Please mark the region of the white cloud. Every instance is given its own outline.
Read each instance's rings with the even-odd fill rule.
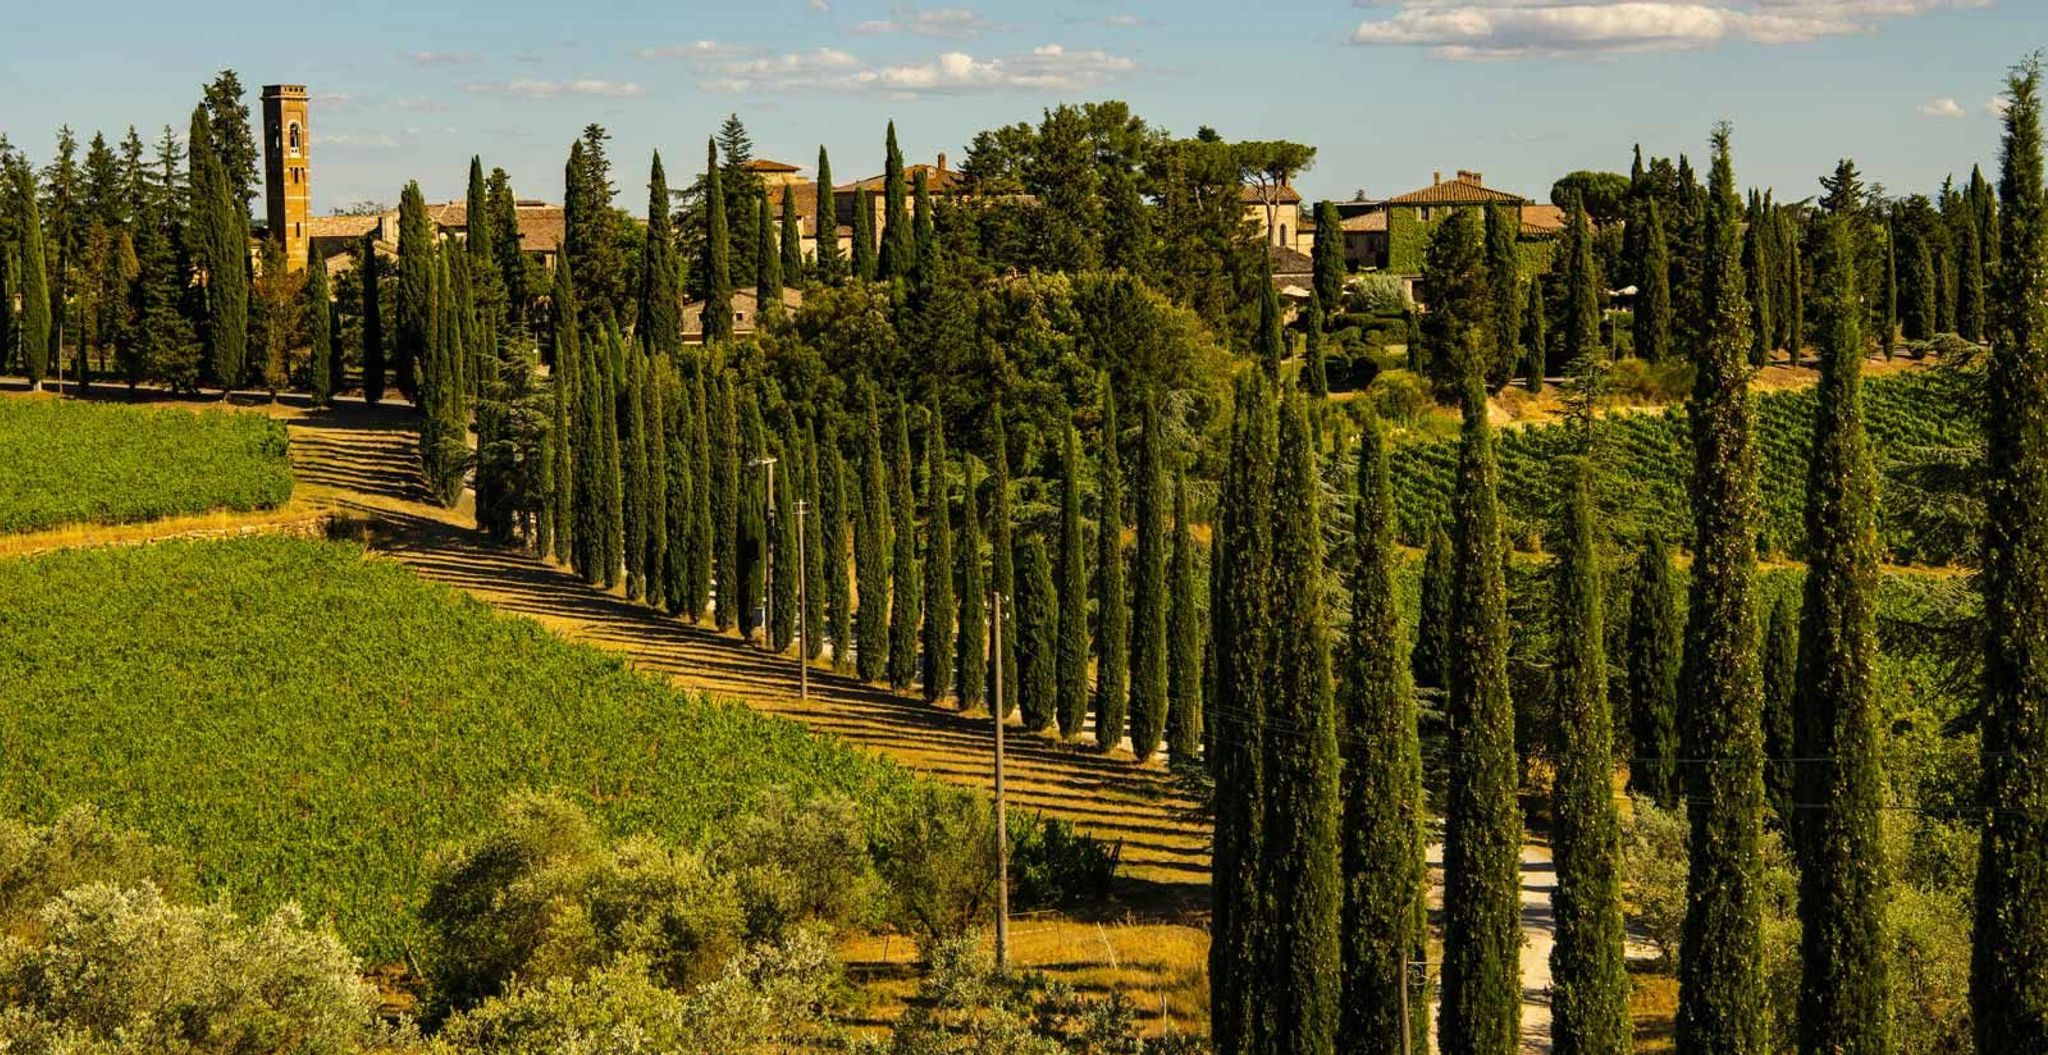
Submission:
[[[350,93],[312,93],[309,99],[310,103],[320,104],[323,108],[335,110],[346,110],[352,105],[354,98]]]
[[[469,64],[478,61],[480,57],[477,53],[469,52],[418,51],[411,56],[412,61],[421,65],[456,65]]]
[[[743,53],[747,50],[739,46],[711,40],[698,40],[691,42],[642,48],[635,51],[635,56],[642,59],[682,59],[702,61]]]
[[[892,10],[889,19],[863,21],[851,27],[848,32],[859,35],[902,33],[938,39],[970,39],[1000,27],[970,8],[954,7],[920,10],[914,7],[900,6]]]
[[[436,98],[425,96],[407,96],[396,99],[393,104],[399,110],[411,112],[443,112],[451,108],[448,103]]]
[[[531,79],[519,79],[505,82],[481,82],[464,84],[464,90],[473,93],[507,95],[533,99],[547,99],[567,95],[595,96],[621,98],[645,96],[645,89],[635,83],[590,79],[580,79],[563,82]]]
[[[813,51],[742,59],[715,65],[702,88],[725,93],[818,91],[873,92],[902,97],[928,94],[1013,91],[1076,92],[1093,89],[1131,74],[1138,68],[1135,60],[1099,50],[1069,50],[1054,43],[1014,55],[981,59],[961,51],[949,51],[927,61],[872,65],[841,49],[821,48]]]
[[[1885,21],[1940,11],[1987,6],[1990,0],[1581,0],[1561,3],[1550,0],[1383,0],[1359,5],[1393,8],[1391,14],[1361,22],[1350,36],[1353,44],[1428,48],[1438,57],[1456,60],[1559,57],[1696,50],[1734,39],[1765,45],[1785,45],[1874,30]]]
[[[1123,29],[1157,28],[1161,23],[1153,19],[1128,13],[1103,16],[1087,16],[1071,15],[1061,16],[1064,22],[1071,25],[1087,25]]]
[[[327,132],[320,133],[314,141],[315,146],[348,150],[357,149],[389,149],[396,148],[400,145],[396,139],[385,133],[369,133]]]
[[[810,11],[817,13],[822,13],[829,12],[830,8],[830,4],[829,0],[807,0],[807,5]]]
[[[1948,119],[1962,117],[1966,113],[1953,97],[1939,97],[1923,102],[1916,111],[1923,116]]]

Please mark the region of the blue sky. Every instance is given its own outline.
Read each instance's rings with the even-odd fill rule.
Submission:
[[[417,178],[431,200],[460,196],[469,155],[508,169],[521,196],[560,200],[561,163],[571,139],[592,120],[610,128],[622,205],[641,208],[648,151],[660,148],[675,183],[702,163],[703,140],[729,111],[741,114],[762,155],[810,167],[822,141],[841,181],[879,171],[883,122],[893,118],[912,161],[948,151],[956,165],[976,129],[1035,117],[1048,104],[1115,98],[1180,135],[1208,123],[1230,138],[1292,138],[1319,146],[1318,162],[1297,183],[1309,197],[1398,194],[1460,167],[1484,171],[1488,183],[1541,198],[1554,177],[1575,167],[1625,170],[1632,142],[1655,154],[1700,153],[1712,121],[1734,120],[1738,180],[1802,198],[1841,155],[1895,191],[1931,189],[1944,174],[1995,163],[1997,125],[1990,106],[2008,64],[2048,42],[2048,0],[1403,0],[1150,3],[1145,0],[946,1],[918,6],[879,0],[756,0],[743,4],[632,4],[601,0],[498,0],[492,4],[211,2],[203,20],[186,4],[114,0],[45,5],[0,37],[0,130],[40,163],[59,123],[116,137],[132,122],[148,141],[167,122],[182,132],[202,84],[219,68],[236,68],[253,95],[263,82],[305,82],[312,92],[313,191],[316,213],[364,198],[393,202],[404,179]]]

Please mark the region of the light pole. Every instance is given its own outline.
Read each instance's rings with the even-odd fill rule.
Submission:
[[[774,582],[774,546],[775,511],[774,470],[777,460],[774,456],[764,454],[749,462],[749,466],[765,468],[766,478],[766,504],[763,549],[765,564],[763,610],[763,643],[772,650],[772,626]]]

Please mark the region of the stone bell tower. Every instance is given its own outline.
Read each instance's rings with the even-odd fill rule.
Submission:
[[[267,219],[271,236],[282,240],[284,259],[290,272],[302,270],[307,262],[307,221],[310,216],[308,98],[305,85],[266,85],[262,91]]]

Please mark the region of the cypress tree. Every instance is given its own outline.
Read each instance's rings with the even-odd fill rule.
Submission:
[[[889,646],[888,615],[890,582],[888,565],[890,513],[888,497],[888,472],[881,447],[880,422],[872,386],[863,390],[863,442],[860,469],[860,499],[862,512],[855,524],[856,567],[858,594],[855,629],[857,671],[862,681],[880,681],[888,667]]]
[[[922,628],[923,663],[922,678],[924,700],[933,704],[945,697],[952,687],[955,631],[954,559],[950,504],[950,486],[946,466],[946,450],[940,401],[935,394],[931,408],[926,445],[927,474],[925,526],[925,612]]]
[[[1982,762],[1985,821],[1979,855],[1971,995],[1973,1022],[1979,1052],[2048,1050],[2048,994],[2039,983],[2048,973],[2048,793],[2048,692],[2048,644],[2040,629],[2048,623],[2048,366],[2048,198],[2043,198],[2040,67],[2038,56],[2021,64],[2008,78],[1999,185],[2000,242],[1989,302],[1992,351],[1988,370],[1987,443],[1989,478],[1983,583],[1986,623]]]
[[[25,163],[14,168],[15,195],[19,206],[20,241],[19,252],[21,277],[19,290],[23,305],[19,322],[13,329],[21,345],[24,368],[33,391],[41,391],[49,368],[49,348],[52,329],[51,301],[46,269],[43,225],[37,203],[32,169]],[[204,120],[203,110],[195,110],[195,124]],[[4,359],[5,348],[0,348],[0,359]]]
[[[1271,254],[1262,251],[1262,273],[1259,280],[1260,290],[1258,325],[1252,344],[1256,357],[1270,380],[1277,380],[1280,364],[1287,354],[1282,325],[1282,316],[1277,289],[1273,276]]]
[[[1308,308],[1305,317],[1305,333],[1304,362],[1301,375],[1302,384],[1310,394],[1320,399],[1328,395],[1327,367],[1323,350],[1324,331],[1326,327],[1326,317],[1320,295],[1312,291]]]
[[[986,647],[987,609],[987,585],[981,557],[982,534],[980,506],[974,458],[963,458],[965,474],[959,545],[960,587],[957,647],[957,697],[961,711],[972,711],[982,705],[987,679]]]
[[[1881,814],[1884,784],[1881,768],[1880,713],[1871,671],[1876,645],[1875,606],[1878,569],[1874,473],[1864,427],[1860,392],[1866,310],[1857,287],[1855,250],[1849,217],[1838,214],[1821,219],[1815,273],[1821,324],[1820,361],[1806,516],[1808,547],[1792,751],[1800,759],[1832,759],[1832,764],[1801,763],[1796,770],[1796,800],[1829,805],[1801,816],[1799,825],[1801,950],[1800,1051],[1814,1055],[1888,1055],[1893,1049]]]
[[[1533,276],[1527,284],[1527,302],[1523,311],[1524,329],[1522,338],[1524,360],[1525,386],[1530,393],[1539,393],[1543,390],[1547,361],[1547,309],[1543,297],[1543,284],[1540,276]]]
[[[1103,381],[1101,454],[1099,464],[1098,554],[1096,564],[1097,631],[1096,641],[1095,734],[1098,747],[1105,752],[1115,749],[1125,736],[1128,674],[1129,613],[1122,553],[1122,504],[1115,399],[1106,374]]]
[[[1312,246],[1313,295],[1320,300],[1326,311],[1341,310],[1346,273],[1342,219],[1334,202],[1326,199],[1316,203],[1313,216],[1318,236]]]
[[[1626,665],[1633,749],[1628,786],[1632,793],[1647,797],[1665,809],[1675,808],[1677,800],[1675,712],[1683,633],[1679,620],[1676,592],[1667,545],[1660,535],[1652,534],[1639,552],[1629,613]]]
[[[587,584],[597,584],[602,578],[604,501],[603,486],[604,464],[602,383],[599,375],[605,372],[603,338],[593,335],[587,347],[579,337],[570,373],[577,387],[571,397],[574,420],[570,446],[574,490],[572,498],[573,519],[571,565]],[[574,332],[582,328],[574,314],[559,318],[557,325]]]
[[[1779,596],[1768,614],[1762,656],[1764,767],[1766,798],[1771,814],[1790,838],[1796,818],[1793,813],[1795,765],[1791,761],[1797,754],[1794,748],[1794,708],[1799,650],[1798,615],[1793,597],[1787,592]]]
[[[657,149],[650,164],[647,224],[643,241],[643,258],[639,276],[640,288],[636,333],[642,346],[652,351],[674,356],[682,344],[681,297],[682,284],[670,212],[670,195],[660,154]]]
[[[1412,666],[1414,681],[1420,687],[1441,690],[1449,688],[1456,585],[1453,572],[1453,553],[1450,538],[1440,526],[1432,528],[1427,544],[1422,572],[1417,634]]]
[[[802,526],[804,557],[805,595],[803,599],[804,652],[806,661],[814,661],[823,654],[827,591],[824,567],[827,556],[824,543],[823,518],[823,499],[825,490],[818,451],[818,442],[812,423],[806,422],[803,454],[805,515]]]
[[[1399,558],[1393,534],[1395,514],[1383,427],[1372,417],[1362,431],[1353,521],[1355,558],[1350,580],[1351,617],[1345,657],[1349,666],[1342,684],[1342,874],[1344,883],[1342,1003],[1338,1033],[1352,1052],[1398,1050],[1402,1017],[1402,985],[1408,986],[1409,1049],[1426,1054],[1430,1035],[1426,986],[1409,966],[1427,959],[1427,866],[1422,761],[1407,647],[1394,588]]]
[[[854,499],[849,472],[834,426],[828,421],[821,466],[825,473],[825,577],[827,585],[827,606],[835,672],[846,673],[853,671],[853,604],[849,563],[851,542],[850,504]]]
[[[915,250],[914,233],[908,220],[905,195],[906,187],[902,158],[892,120],[888,125],[885,144],[884,189],[884,225],[881,235],[879,278],[886,279],[909,276],[914,260]]]
[[[1054,591],[1050,558],[1042,535],[1031,534],[1020,545],[1021,574],[1015,615],[1020,628],[1017,655],[1020,681],[1017,696],[1025,730],[1039,733],[1053,725],[1056,690],[1058,598]]]
[[[1085,721],[1089,698],[1088,595],[1088,571],[1081,507],[1081,458],[1078,431],[1069,423],[1063,436],[1059,573],[1059,649],[1056,714],[1060,737],[1068,740],[1080,735]]]
[[[1598,361],[1603,354],[1600,331],[1601,316],[1599,303],[1600,277],[1593,253],[1593,236],[1583,204],[1575,197],[1569,204],[1565,241],[1566,263],[1566,301],[1563,337],[1564,367],[1575,360]]]
[[[1341,916],[1339,756],[1324,595],[1320,489],[1314,442],[1302,394],[1290,391],[1281,401],[1272,513],[1272,687],[1267,718],[1272,729],[1288,732],[1266,738],[1267,803],[1262,888],[1271,899],[1272,945],[1266,981],[1270,1013],[1277,1028],[1270,1050],[1291,1055],[1332,1055],[1341,999]]]
[[[1140,434],[1140,451],[1135,500],[1136,523],[1135,560],[1136,580],[1132,596],[1130,731],[1134,755],[1141,762],[1148,759],[1160,743],[1167,719],[1169,675],[1166,562],[1166,531],[1163,520],[1163,483],[1157,409],[1151,398],[1145,399]]]
[[[395,365],[399,390],[409,399],[418,401],[423,358],[430,354],[433,335],[433,265],[435,237],[417,181],[408,182],[401,195],[396,296]]]
[[[1899,308],[1896,239],[1895,229],[1888,217],[1885,228],[1885,258],[1886,268],[1883,294],[1884,304],[1884,329],[1880,339],[1881,350],[1887,359],[1891,358],[1897,341],[1899,328]]]
[[[818,154],[814,224],[815,228],[814,273],[820,283],[829,285],[838,281],[842,274],[837,238],[836,196],[832,182],[830,162],[826,148],[821,145]]]
[[[1766,233],[1776,228],[1774,223],[1767,223],[1760,197],[1753,190],[1750,217],[1744,233],[1743,262],[1750,296],[1752,342],[1749,356],[1752,366],[1764,366],[1772,349],[1775,324],[1772,309],[1773,264],[1770,247],[1775,244],[1775,239]]]
[[[622,498],[626,597],[637,601],[645,596],[648,504],[648,468],[645,438],[647,426],[640,390],[646,383],[640,372],[641,357],[629,348],[625,353],[626,381],[617,413],[622,472]]]
[[[1270,384],[1261,370],[1239,374],[1235,395],[1230,456],[1225,464],[1212,605],[1211,648],[1215,666],[1210,759],[1215,790],[1212,880],[1212,938],[1209,955],[1212,1042],[1217,1055],[1248,1055],[1269,1050],[1273,1025],[1267,950],[1273,935],[1270,892],[1262,888],[1266,810],[1265,746],[1274,626],[1272,617],[1274,548],[1273,529],[1276,421]]]
[[[991,589],[1002,598],[1006,614],[999,637],[992,638],[989,697],[1004,719],[1014,710],[1018,681],[1016,666],[1016,619],[1010,614],[1014,604],[1015,584],[1007,436],[1001,404],[993,407],[991,435],[992,470],[988,536],[990,545]],[[1000,663],[1003,691],[1000,699],[996,699],[994,677],[996,663]]]
[[[722,552],[717,524],[721,499],[711,439],[715,434],[713,393],[715,382],[707,376],[715,359],[698,357],[690,392],[693,501],[691,505],[691,536],[688,587],[692,620],[697,621],[705,609],[713,605],[714,570]]]
[[[1807,269],[1798,239],[1788,231],[1785,240],[1786,267],[1788,271],[1786,313],[1787,349],[1791,362],[1798,362],[1802,357],[1807,335],[1804,306],[1804,278]],[[1788,217],[1784,222],[1789,226],[1791,221]]]
[[[310,393],[313,405],[321,407],[330,403],[339,379],[340,360],[333,343],[331,306],[326,265],[315,250],[309,248],[307,266],[308,278],[304,288],[306,325],[309,345],[308,373]]]
[[[1556,584],[1557,651],[1554,660],[1557,714],[1554,749],[1559,763],[1553,795],[1553,849],[1557,880],[1552,906],[1556,921],[1556,943],[1551,952],[1552,1049],[1562,1055],[1628,1055],[1633,1049],[1619,870],[1620,839],[1612,788],[1613,728],[1607,693],[1603,588],[1588,464],[1574,467],[1565,513],[1561,551],[1554,569]]]
[[[361,359],[363,397],[366,405],[374,405],[383,399],[386,381],[386,360],[384,348],[380,287],[379,279],[382,268],[375,251],[375,231],[364,234],[358,258],[361,295]]]
[[[1643,273],[1638,279],[1639,290],[1635,320],[1635,345],[1638,356],[1648,362],[1661,362],[1672,353],[1672,299],[1668,242],[1661,212],[1656,200],[1651,198],[1645,209],[1647,230],[1644,246]]]
[[[1485,227],[1487,280],[1491,295],[1493,348],[1497,349],[1488,370],[1489,386],[1504,383],[1517,367],[1516,346],[1522,335],[1521,311],[1523,307],[1518,243],[1520,220],[1518,213],[1498,204],[1487,207]]]
[[[642,444],[646,464],[643,518],[646,525],[643,564],[645,598],[651,607],[669,608],[669,592],[675,581],[669,562],[669,485],[667,405],[674,370],[666,353],[651,354],[635,350],[631,353],[639,359],[642,386],[639,394],[644,425]]]
[[[618,368],[621,346],[616,330],[608,333],[606,361],[599,361],[592,372],[598,375],[600,383],[599,417],[601,421],[603,460],[595,467],[600,474],[601,490],[604,499],[602,546],[603,569],[602,583],[608,589],[615,585],[624,563],[623,462],[619,430],[619,393]]]
[[[1446,1055],[1509,1055],[1518,1050],[1520,999],[1519,867],[1521,832],[1513,710],[1508,697],[1506,595],[1498,490],[1499,475],[1482,379],[1468,366],[1462,399],[1464,424],[1454,498],[1447,757],[1453,779],[1447,798],[1444,868],[1444,958],[1440,1037]]]
[[[1909,244],[1910,283],[1902,321],[1905,336],[1910,340],[1926,340],[1936,333],[1935,319],[1934,288],[1936,281],[1932,254],[1925,233],[1911,237]]]
[[[249,280],[247,211],[215,147],[214,131],[203,106],[195,108],[189,143],[193,230],[203,246],[195,261],[204,268],[205,341],[212,373],[225,392],[242,381],[246,370]],[[35,299],[30,297],[30,282],[41,282],[40,263],[24,260],[23,292],[28,325],[35,326]],[[27,239],[41,240],[36,224],[24,224],[24,259]],[[30,220],[37,219],[32,200],[23,211]],[[45,337],[50,333],[45,312]],[[22,337],[26,342],[31,334],[25,330]]]
[[[1680,1055],[1761,1055],[1767,1044],[1763,1002],[1760,843],[1762,806],[1761,693],[1754,594],[1755,509],[1746,305],[1727,125],[1714,130],[1702,289],[1703,341],[1690,412],[1695,449],[1694,502],[1696,533],[1681,720],[1681,752],[1692,761],[1685,770],[1690,826],[1690,868],[1676,1033]]]
[[[1170,759],[1175,766],[1194,765],[1200,755],[1203,733],[1203,627],[1200,617],[1195,566],[1196,561],[1186,489],[1185,472],[1176,472],[1174,491],[1174,517],[1169,594],[1167,740]]]
[[[771,647],[778,655],[787,652],[795,640],[799,617],[799,587],[805,571],[799,562],[800,546],[793,496],[801,492],[802,484],[801,460],[794,441],[794,425],[785,406],[776,443],[780,470],[773,502],[772,544],[773,576],[770,601],[772,610],[768,633]]]
[[[798,211],[793,187],[784,187],[782,195],[779,224],[781,278],[784,283],[800,286],[803,282],[804,264],[801,249],[801,222]]]
[[[851,268],[854,277],[863,281],[873,281],[876,275],[872,206],[868,191],[857,186],[853,196]]]
[[[713,412],[717,437],[712,450],[712,502],[715,521],[714,598],[715,626],[721,631],[732,629],[743,616],[740,559],[741,509],[740,418],[735,378],[722,371],[714,376],[715,391]]]
[[[915,254],[913,273],[919,283],[928,283],[930,276],[928,268],[936,264],[934,257],[937,243],[936,220],[925,171],[919,168],[913,178],[912,191]]]
[[[1961,225],[1961,244],[1957,268],[1957,306],[1956,310],[1957,332],[1963,337],[1974,342],[1983,340],[1986,304],[1985,297],[1985,276],[1982,259],[1981,235],[1974,215],[1966,214]]]
[[[757,229],[762,233],[758,243],[756,290],[757,315],[762,319],[782,314],[782,301],[783,283],[780,248],[768,234],[772,229],[769,208],[765,194],[757,197],[758,207]]]
[[[923,604],[923,588],[917,554],[916,507],[912,481],[913,473],[909,434],[909,404],[898,401],[891,481],[891,502],[894,513],[894,552],[889,631],[891,639],[887,667],[890,687],[900,692],[911,688],[918,675],[918,650]]]
[[[663,582],[665,608],[671,614],[697,618],[702,609],[692,593],[692,566],[695,561],[694,508],[697,502],[697,484],[695,480],[694,417],[689,390],[671,358],[657,352],[662,384],[661,398],[662,419],[659,425],[664,434],[662,454],[665,466]]]
[[[756,386],[735,378],[735,389],[740,401],[741,430],[739,452],[739,602],[737,614],[742,638],[751,641],[759,628],[765,644],[769,629],[762,621],[766,599],[765,579],[770,541],[768,530],[770,512],[767,503],[765,467],[757,462],[771,453]]]
[[[707,166],[704,178],[705,222],[705,259],[706,292],[701,324],[706,344],[729,339],[733,336],[731,254],[730,235],[716,139],[707,140]]]
[[[581,382],[577,375],[578,345],[575,298],[570,269],[560,261],[554,274],[551,302],[553,307],[551,387],[552,395],[551,445],[550,449],[552,484],[550,499],[554,529],[552,551],[557,562],[579,566],[576,543],[581,495],[575,474],[577,441],[579,437]]]
[[[0,247],[0,372],[10,367],[16,342],[15,335],[17,328],[14,316],[14,295],[15,283],[12,272],[11,260],[12,252]],[[13,179],[8,176],[10,185]]]

